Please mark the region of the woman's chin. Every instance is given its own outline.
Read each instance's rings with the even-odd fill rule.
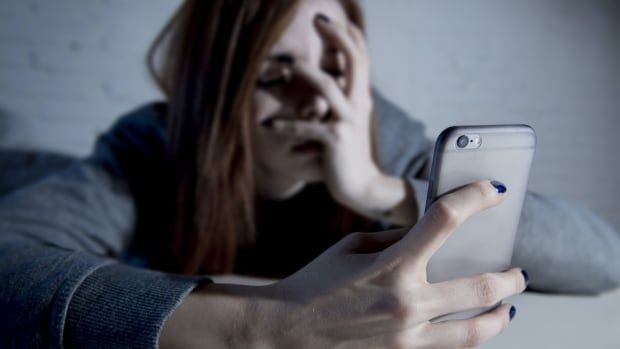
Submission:
[[[323,158],[322,154],[296,154],[290,160],[286,166],[280,168],[281,173],[286,177],[296,180],[311,183],[320,182],[324,180]]]
[[[308,183],[315,183],[324,181],[324,175],[321,167],[319,166],[308,167],[298,172],[296,177],[301,181]]]

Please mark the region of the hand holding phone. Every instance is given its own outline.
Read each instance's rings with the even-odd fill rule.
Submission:
[[[427,210],[438,197],[470,183],[482,180],[492,180],[498,191],[505,191],[506,199],[502,204],[485,211],[465,222],[437,252],[428,263],[427,270],[428,281],[434,283],[491,272],[497,272],[509,269],[522,206],[526,192],[528,177],[536,143],[535,131],[527,125],[494,125],[490,126],[462,126],[450,127],[442,132],[436,142],[426,204]],[[468,318],[484,312],[491,308],[483,308],[441,317],[437,321]]]

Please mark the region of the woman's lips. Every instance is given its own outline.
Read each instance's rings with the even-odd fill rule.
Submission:
[[[293,153],[308,154],[317,154],[322,152],[323,150],[323,144],[317,141],[309,141],[296,145],[292,148]]]

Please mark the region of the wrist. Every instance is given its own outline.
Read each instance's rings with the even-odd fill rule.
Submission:
[[[251,326],[253,315],[251,298],[246,295],[245,289],[250,287],[230,285],[210,284],[194,291],[185,297],[181,303],[165,322],[160,334],[160,348],[209,348],[213,347],[224,348],[253,348],[253,335]]]
[[[359,212],[372,218],[378,219],[401,225],[409,225],[415,223],[417,216],[417,206],[413,189],[405,179],[398,177],[393,177],[378,171],[367,184],[360,197],[355,200],[356,204],[354,207]]]
[[[389,176],[381,172],[374,176],[373,180],[369,182],[364,192],[364,197],[362,202],[366,203],[367,209],[381,214],[393,211],[406,196],[406,184],[403,179]]]
[[[330,190],[334,197],[339,203],[355,210],[360,210],[369,211],[376,208],[375,198],[372,195],[370,189],[378,183],[384,175],[376,165],[372,164],[373,165],[362,170],[357,170],[355,174],[335,182],[333,184],[328,182],[328,186],[331,184]]]

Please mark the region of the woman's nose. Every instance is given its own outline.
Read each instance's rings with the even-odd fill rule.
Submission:
[[[319,95],[315,95],[309,98],[308,98],[300,103],[298,112],[301,118],[305,120],[323,120],[327,115],[329,111],[329,106],[325,98]]]

